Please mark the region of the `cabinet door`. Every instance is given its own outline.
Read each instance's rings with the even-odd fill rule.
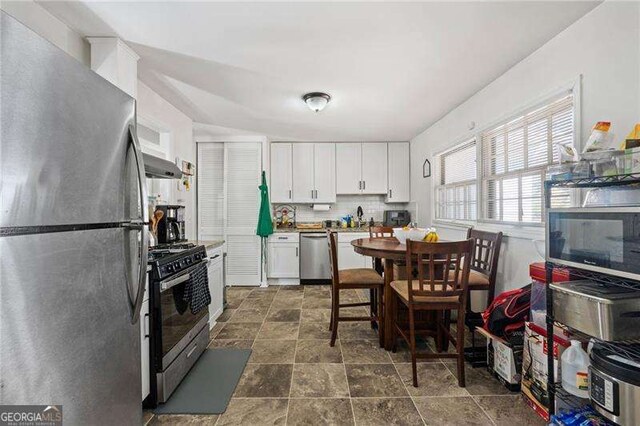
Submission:
[[[363,256],[355,252],[352,245],[349,243],[338,243],[338,268],[341,269],[363,268],[372,267],[371,258]]]
[[[387,194],[387,143],[362,143],[362,166],[363,194]]]
[[[314,194],[314,144],[308,143],[294,143],[292,146],[292,158],[293,198],[293,202],[302,203],[312,203],[314,200],[313,196]]]
[[[209,281],[209,288],[212,300],[209,306],[209,313],[210,327],[214,327],[216,319],[223,313],[223,297],[224,287],[223,262],[218,258],[209,265],[208,275]]]
[[[361,187],[362,175],[362,143],[338,143],[336,146],[336,194],[360,194],[362,189]]]
[[[334,203],[336,200],[336,163],[335,144],[319,143],[314,145],[314,167],[315,197],[314,202],[327,203]]]
[[[142,305],[140,316],[140,328],[141,350],[141,371],[142,391],[141,400],[144,400],[150,392],[150,339],[149,334],[150,330],[149,305],[149,301],[145,300]]]
[[[386,202],[409,202],[411,197],[410,190],[410,150],[409,143],[388,143],[388,165],[389,185]]]
[[[292,147],[290,143],[273,143],[271,147],[270,172],[271,176],[270,189],[271,202],[278,203],[286,203],[292,201]]]
[[[295,243],[270,243],[268,246],[268,278],[299,278],[299,244]]]

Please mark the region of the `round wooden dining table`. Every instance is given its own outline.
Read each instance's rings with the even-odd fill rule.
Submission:
[[[393,345],[392,331],[394,326],[394,318],[387,314],[392,292],[391,283],[394,279],[394,274],[393,270],[394,262],[404,260],[406,255],[406,245],[400,244],[395,237],[381,237],[377,238],[363,238],[354,240],[351,242],[355,252],[370,257],[382,259],[384,270],[385,287],[384,288],[384,307],[385,311],[383,328],[384,344],[385,349],[391,350]]]

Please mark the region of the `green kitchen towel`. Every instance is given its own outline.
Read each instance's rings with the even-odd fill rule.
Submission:
[[[257,235],[263,237],[263,238],[267,237],[273,233],[273,225],[271,217],[270,205],[269,201],[268,188],[266,181],[266,176],[265,171],[262,171],[262,182],[259,188],[261,192],[261,203],[259,213],[257,229]]]

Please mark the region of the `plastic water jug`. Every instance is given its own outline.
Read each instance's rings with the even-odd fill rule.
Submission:
[[[588,354],[583,350],[580,342],[576,340],[571,340],[571,346],[564,351],[561,358],[562,387],[568,392],[576,396],[583,398],[589,398],[589,393],[588,372],[589,360]]]

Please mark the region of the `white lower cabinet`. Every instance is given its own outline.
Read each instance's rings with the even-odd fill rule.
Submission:
[[[295,279],[299,278],[299,233],[284,234],[275,234],[270,237],[268,241],[268,278],[290,278]]]
[[[140,315],[140,328],[141,350],[141,371],[142,391],[141,400],[144,400],[150,393],[150,327],[150,325],[148,291],[145,291],[145,298],[142,304]]]
[[[338,243],[338,265],[339,269],[366,268],[371,266],[371,258],[366,257],[357,253],[353,250],[353,246],[349,243]]]
[[[223,310],[224,284],[223,250],[221,246],[212,250],[208,250],[208,254],[210,262],[208,269],[208,273],[209,289],[212,301],[209,307],[209,317],[210,329],[214,326],[218,317],[222,314]]]
[[[355,252],[351,242],[352,241],[359,238],[369,238],[369,233],[359,233],[343,232],[338,234],[338,265],[339,269],[366,268],[372,268],[372,257],[364,256]]]

